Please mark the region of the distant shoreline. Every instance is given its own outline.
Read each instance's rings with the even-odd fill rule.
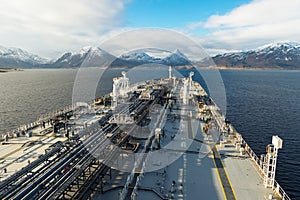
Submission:
[[[209,67],[200,67],[200,69],[206,69],[225,70],[230,70],[249,71],[253,71],[257,70],[266,71],[274,70],[298,71],[300,70],[300,68],[287,69],[283,68],[279,68],[275,67],[271,68],[262,68],[258,67],[252,68],[236,67],[216,66],[213,66]],[[22,69],[16,68],[0,68],[0,73],[4,73],[11,72],[29,70],[35,69],[42,70],[46,70],[69,69],[80,69],[80,66],[79,68],[73,67],[71,68],[66,67],[62,68],[20,68]],[[102,69],[108,68],[110,69],[123,70],[130,69],[133,67],[120,66],[117,66],[113,67],[89,67],[87,68],[93,69],[97,68]],[[195,67],[191,66],[174,66],[175,69],[192,69]],[[142,68],[149,68],[152,66],[142,66]]]
[[[265,70],[263,71],[272,70],[292,70],[290,71],[295,70],[300,70],[300,68],[298,69],[288,69],[272,67],[270,68],[263,68],[255,67],[251,68],[237,67],[231,67],[221,66],[217,66],[216,69],[223,70]]]
[[[12,68],[0,68],[0,73],[5,73],[15,71],[22,71],[22,69]]]
[[[295,68],[289,69],[274,67],[264,67],[266,68],[258,67],[245,68],[243,67],[234,67],[218,66],[214,66],[210,67],[203,67],[200,69],[209,69],[226,70],[230,70],[247,71],[258,71],[256,70],[265,71],[271,71],[275,70],[282,71],[299,71],[300,69],[300,68]]]

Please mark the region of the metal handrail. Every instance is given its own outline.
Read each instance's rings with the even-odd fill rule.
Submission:
[[[260,172],[261,172],[260,174],[263,178],[264,176],[264,172],[260,164],[260,160],[258,156],[255,153],[250,147],[240,134],[237,132],[235,132],[235,135],[239,135],[240,138],[242,143],[248,146],[247,152],[253,160],[257,166]],[[275,179],[274,184],[274,189],[278,195],[283,199],[281,200],[291,200],[291,199],[281,186],[279,184]]]
[[[246,151],[257,166],[258,170],[259,169],[261,177],[263,178],[265,173],[264,172],[262,167],[260,164],[260,160],[259,158],[243,138],[241,134],[237,132],[233,126],[231,124],[230,127],[237,138],[239,138],[244,145],[247,146],[247,149],[245,149]],[[211,99],[213,103],[213,105],[208,107],[211,109],[212,113],[214,116],[215,117],[220,129],[222,128],[222,124],[219,122],[225,119],[224,114],[223,116],[220,112],[220,110],[216,103]],[[273,188],[278,195],[284,200],[291,200],[291,199],[284,190],[278,183],[275,179],[274,184],[274,188]]]

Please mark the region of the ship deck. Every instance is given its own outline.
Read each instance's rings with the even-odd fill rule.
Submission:
[[[234,135],[230,134],[220,142],[221,134],[220,119],[213,115],[213,111],[202,112],[198,105],[197,95],[193,96],[185,104],[181,98],[182,81],[178,80],[171,91],[172,98],[168,97],[160,106],[159,101],[147,100],[137,100],[120,108],[122,114],[126,113],[129,109],[133,109],[136,114],[140,108],[141,119],[151,119],[149,123],[133,128],[129,125],[120,125],[117,129],[115,124],[107,123],[113,118],[111,114],[99,125],[105,127],[110,127],[110,132],[105,132],[104,128],[95,132],[91,121],[100,121],[97,117],[86,117],[83,121],[82,133],[84,133],[81,140],[87,143],[85,147],[79,142],[71,146],[65,145],[63,154],[57,154],[57,162],[62,162],[68,158],[70,161],[66,168],[58,163],[51,163],[51,174],[55,179],[46,178],[50,180],[49,189],[32,184],[36,191],[42,190],[44,195],[51,195],[55,197],[69,197],[63,195],[83,195],[78,193],[80,184],[76,185],[72,184],[79,177],[86,177],[90,180],[97,180],[91,192],[93,199],[140,199],[144,200],[167,199],[225,199],[229,200],[240,199],[255,200],[269,198],[269,194],[273,194],[273,199],[278,199],[271,188],[264,188],[263,179],[255,163],[246,152],[242,154],[235,147]],[[1,181],[8,178],[18,171],[44,154],[46,149],[56,142],[66,140],[66,137],[54,137],[49,134],[37,136],[49,128],[47,124],[45,129],[38,127],[32,130],[34,136],[14,138],[0,146],[0,170],[7,169],[6,173],[0,174]],[[23,184],[24,190],[15,195],[26,195],[38,198],[40,193],[31,190],[30,185]],[[141,145],[135,153],[127,149],[122,151],[122,142]],[[96,160],[93,155],[86,152],[85,148],[100,150],[101,156]],[[47,168],[39,173],[35,180],[42,181],[48,176]],[[18,178],[25,181],[29,177],[25,174]],[[11,184],[6,191],[12,190],[16,184]],[[82,188],[89,189],[85,186],[93,183],[82,183]],[[195,93],[200,94],[201,88],[197,88]],[[69,152],[77,152],[84,152],[77,155]],[[87,172],[79,176],[80,170]],[[99,178],[93,177],[93,173],[98,174]],[[157,82],[163,85],[167,81]],[[155,133],[159,129],[159,138]],[[170,79],[166,84],[170,87]],[[214,104],[207,107],[213,109]],[[118,142],[112,144],[113,139]],[[55,177],[62,177],[56,181]],[[145,107],[149,110],[144,113]],[[27,190],[33,194],[28,195]],[[108,152],[102,155],[102,151]],[[60,190],[59,186],[65,188]],[[124,136],[125,132],[129,137]],[[74,190],[75,185],[78,190]]]
[[[227,177],[230,181],[232,188],[233,188],[237,199],[245,199],[249,200],[256,199],[268,199],[270,194],[274,195],[273,199],[277,199],[276,196],[271,188],[265,188],[263,184],[263,178],[260,173],[254,162],[247,154],[241,156],[239,151],[237,151],[232,143],[227,144],[222,146],[218,145],[217,146],[218,151],[222,160],[223,165],[226,170]]]
[[[34,161],[44,154],[46,149],[50,147],[53,144],[60,141],[64,141],[67,139],[64,137],[53,137],[53,133],[42,135],[40,133],[47,130],[50,127],[47,123],[45,129],[39,126],[31,130],[33,136],[31,137],[23,136],[11,138],[6,142],[2,142],[0,146],[0,181],[4,180],[18,171],[22,168],[28,165],[29,163]],[[3,172],[6,170],[6,173]]]
[[[233,140],[227,140],[227,143],[221,147],[218,142],[220,134],[218,130],[217,123],[211,123],[210,128],[207,133],[203,132],[204,123],[202,118],[209,117],[204,115],[200,116],[194,105],[184,105],[178,101],[171,110],[167,111],[165,123],[163,126],[165,135],[161,142],[161,148],[158,153],[148,157],[150,161],[146,165],[149,170],[141,175],[138,184],[131,184],[126,199],[139,199],[143,200],[164,199],[198,199],[202,197],[212,199],[245,199],[249,200],[268,199],[269,194],[273,194],[273,189],[263,187],[263,180],[254,164],[248,155],[240,155],[240,152],[236,150],[233,144]],[[129,173],[114,170],[112,174],[112,178],[108,177],[105,178],[103,193],[97,195],[94,199],[118,199]],[[179,95],[179,90],[174,94]]]

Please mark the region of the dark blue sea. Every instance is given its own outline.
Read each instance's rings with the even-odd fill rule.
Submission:
[[[225,85],[227,97],[227,117],[256,153],[258,155],[265,153],[265,149],[266,145],[271,143],[271,139],[272,135],[279,135],[283,140],[283,148],[279,152],[276,179],[279,183],[293,199],[300,199],[300,150],[299,146],[300,142],[300,71],[237,71],[227,70],[221,72]]]
[[[246,71],[224,70],[220,72],[225,86],[227,99],[227,117],[248,143],[258,156],[264,153],[266,145],[271,143],[271,137],[278,134],[283,140],[283,149],[280,150],[278,161],[276,179],[279,183],[293,199],[300,199],[300,71]],[[71,104],[72,100],[72,93],[73,85],[77,70],[73,69],[63,69],[49,70],[35,69],[16,72],[0,73],[0,133],[4,132],[35,120],[41,115]],[[104,94],[111,90],[111,78],[120,72],[108,73],[108,75],[98,87],[98,94]],[[196,74],[195,76],[196,80],[203,81]],[[167,71],[160,75],[167,76]],[[181,73],[187,75],[186,70]]]

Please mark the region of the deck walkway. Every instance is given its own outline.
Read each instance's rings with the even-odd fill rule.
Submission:
[[[234,192],[234,191],[231,185],[228,177],[224,167],[220,156],[218,151],[214,145],[212,148],[214,160],[215,165],[218,171],[218,176],[219,174],[220,179],[223,189],[224,192],[227,200],[236,200],[236,198]]]
[[[46,131],[51,126],[47,125],[44,129],[39,126],[31,130],[34,136],[30,137],[23,136],[19,137],[11,138],[6,142],[2,142],[0,146],[0,181],[4,180],[25,166],[27,166],[29,162],[32,162],[37,159],[40,155],[44,154],[46,149],[52,144],[56,143],[58,141],[63,141],[67,139],[64,137],[55,137],[51,136],[52,132],[44,135],[39,133]]]
[[[236,150],[233,144],[229,142],[223,146],[217,145],[215,147],[219,154],[228,178],[236,196],[236,199],[250,200],[257,199],[268,199],[269,194],[275,194],[271,188],[265,188],[263,184],[263,179],[256,168],[254,163],[251,159],[247,154],[241,155],[239,151]],[[274,200],[278,198],[273,197]]]

